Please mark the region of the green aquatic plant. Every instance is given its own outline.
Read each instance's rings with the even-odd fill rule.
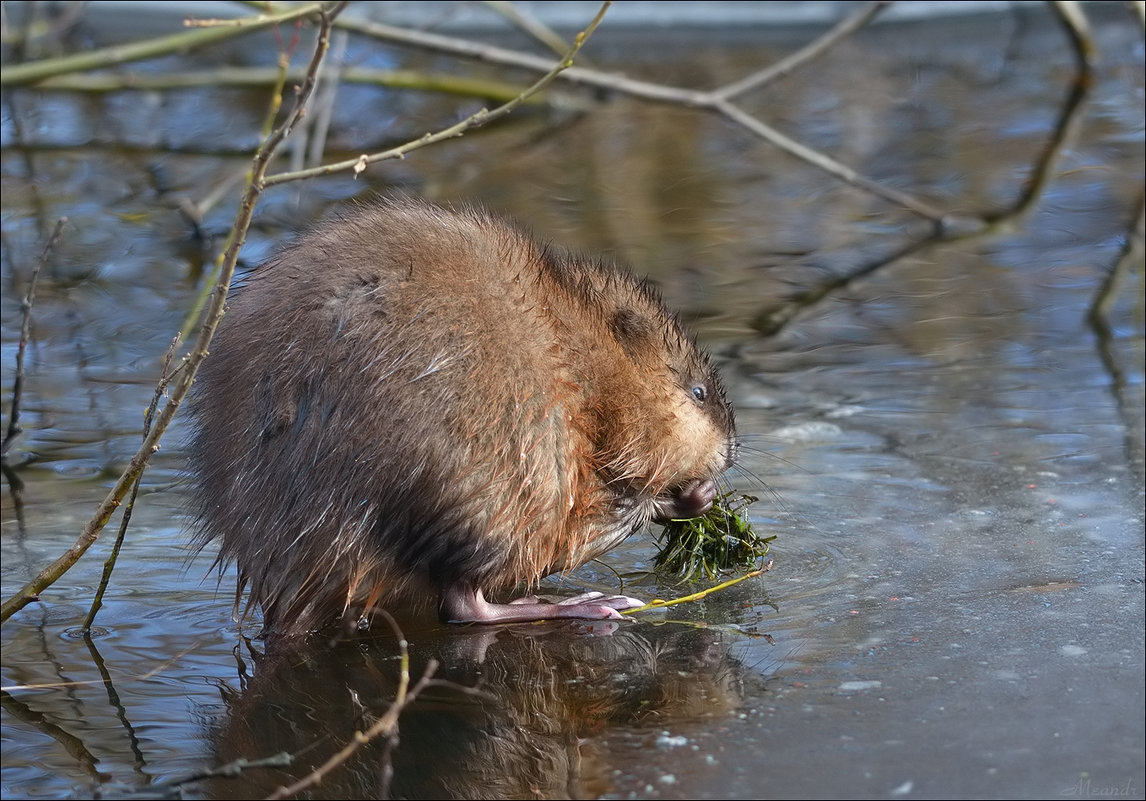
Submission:
[[[654,561],[654,567],[657,572],[689,581],[716,578],[719,573],[751,570],[769,551],[769,544],[777,536],[762,537],[755,533],[747,519],[746,510],[758,498],[729,492],[717,497],[708,513],[696,518],[672,520],[667,523],[658,537],[660,549]]]

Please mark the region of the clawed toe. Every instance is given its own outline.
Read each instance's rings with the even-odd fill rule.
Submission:
[[[619,610],[634,608],[645,605],[645,601],[622,595],[612,595],[606,596],[603,592],[592,591],[559,601],[557,605],[567,606],[578,605],[596,605],[608,607],[612,609]]]
[[[608,595],[594,591],[553,603],[540,603],[536,597],[521,598],[504,604],[496,604],[486,601],[482,592],[465,585],[454,585],[443,592],[440,611],[442,619],[449,622],[468,623],[503,623],[555,619],[613,620],[624,618],[619,611],[645,605],[640,600],[620,595]]]

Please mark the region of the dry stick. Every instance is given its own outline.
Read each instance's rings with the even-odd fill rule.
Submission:
[[[400,652],[400,663],[399,682],[395,699],[384,715],[363,731],[355,731],[350,742],[306,776],[291,785],[279,788],[266,798],[271,799],[283,799],[319,784],[330,772],[345,762],[363,746],[382,735],[392,740],[396,736],[398,720],[403,710],[414,701],[420,692],[432,683],[432,676],[438,668],[437,660],[430,660],[421,678],[413,688],[409,688],[410,681],[408,643],[394,618],[384,610],[377,610],[389,623],[397,638]],[[378,797],[387,798],[389,793],[381,792]]]
[[[154,452],[158,450],[160,440],[189,390],[199,366],[206,357],[209,343],[222,316],[228,287],[253,214],[255,204],[262,190],[262,179],[273,154],[301,116],[303,105],[313,88],[317,68],[329,44],[330,19],[344,7],[345,3],[337,3],[330,13],[320,9],[320,32],[306,80],[300,89],[294,107],[284,123],[264,140],[253,159],[250,179],[242,198],[231,237],[225,252],[215,291],[206,319],[201,328],[194,347],[184,359],[178,378],[167,402],[141,446],[73,545],[18,592],[0,605],[0,622],[6,621],[18,610],[38,599],[39,593],[63,575],[94,542]]]
[[[105,561],[100,581],[88,613],[81,626],[82,633],[89,636],[96,615],[102,606],[102,600],[108,586],[124,541],[138,494],[143,474],[142,469],[132,485],[130,495],[122,516],[116,539],[109,555]],[[172,377],[171,364],[182,335],[177,333],[173,338],[163,360],[161,375],[150,403],[145,412],[143,434],[144,439],[150,430],[158,404],[164,395]]]
[[[549,85],[558,75],[572,68],[573,59],[600,23],[612,2],[608,0],[604,3],[585,29],[576,36],[573,44],[563,58],[540,79],[515,98],[491,110],[482,109],[454,125],[435,133],[428,133],[418,139],[388,150],[369,155],[363,154],[356,158],[305,170],[277,174],[266,179],[261,186],[268,187],[283,183],[350,170],[357,174],[362,172],[370,164],[389,159],[402,158],[408,153],[437,142],[461,136],[467,131],[483,126],[510,113],[529,98]]]
[[[274,14],[223,21],[210,28],[179,33],[138,42],[94,50],[72,55],[13,65],[5,65],[0,75],[0,86],[14,86],[30,84],[54,76],[97,69],[186,51],[223,41],[284,22],[312,16],[322,10],[323,3],[312,3],[303,6],[291,7]]]
[[[1072,41],[1072,45],[1077,61],[1088,69],[1093,68],[1097,53],[1088,21],[1079,3],[1072,0],[1049,0],[1049,4],[1052,10],[1064,26]]]
[[[864,177],[849,167],[782,134],[767,124],[731,105],[729,98],[782,76],[819,54],[869,21],[888,4],[878,1],[868,5],[804,48],[773,66],[714,91],[696,91],[631,79],[582,67],[567,67],[557,71],[566,80],[613,90],[651,101],[686,105],[715,111],[779,148],[849,184],[913,211],[939,227],[953,227],[946,213],[905,193]],[[474,58],[492,63],[535,70],[550,70],[552,64],[548,60],[534,55],[427,32],[403,29],[363,20],[339,19],[336,26],[372,37]],[[434,138],[376,154],[296,173],[283,173],[268,180],[267,185],[348,170],[362,171],[368,163],[405,156],[407,152],[440,140]],[[484,124],[502,114],[497,114],[442,132],[441,138],[461,135],[465,130]],[[548,75],[524,93],[527,99],[549,83],[554,76]],[[521,103],[509,101],[505,114]],[[966,221],[959,221],[958,227],[967,228]]]
[[[58,239],[67,221],[67,217],[61,217],[57,222],[43,249],[39,258],[33,268],[27,292],[21,302],[22,320],[21,334],[16,357],[16,370],[8,426],[3,442],[0,446],[0,458],[6,456],[11,444],[23,430],[19,423],[24,377],[24,362],[27,345],[30,338],[30,317],[39,275]]]
[[[266,757],[257,759],[239,758],[219,766],[165,782],[148,784],[147,788],[149,796],[155,798],[180,798],[184,796],[177,790],[185,785],[213,778],[234,778],[251,769],[289,767],[292,763],[293,758],[291,754],[283,752]]]
[[[876,3],[864,7],[813,42],[777,64],[762,71],[763,77],[759,72],[715,90],[692,90],[648,82],[584,67],[573,67],[563,73],[561,79],[579,84],[617,91],[643,99],[679,103],[695,106],[709,106],[730,89],[736,94],[745,90],[738,85],[750,79],[753,89],[788,73],[797,65],[806,62],[860,27],[882,10],[883,4]],[[540,71],[548,69],[550,62],[543,57],[477,42],[418,30],[396,27],[357,18],[342,18],[335,25],[369,37],[479,60],[498,65]]]

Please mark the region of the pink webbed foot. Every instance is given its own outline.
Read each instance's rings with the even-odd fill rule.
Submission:
[[[590,620],[621,619],[620,611],[644,605],[642,601],[625,596],[608,596],[599,592],[590,592],[554,603],[544,603],[534,596],[522,598],[505,604],[497,604],[486,601],[480,588],[476,590],[462,586],[453,586],[443,592],[440,612],[443,620],[456,623],[505,623],[560,619],[586,619]]]

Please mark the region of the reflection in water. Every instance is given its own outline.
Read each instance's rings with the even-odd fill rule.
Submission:
[[[346,798],[593,798],[612,791],[612,763],[599,737],[614,726],[657,727],[676,721],[726,717],[741,704],[745,672],[718,631],[672,624],[660,626],[603,622],[590,624],[545,624],[515,627],[476,627],[435,637],[412,637],[411,680],[416,681],[431,658],[440,663],[435,680],[402,714],[390,779],[386,743],[375,741],[322,781],[316,795]],[[240,691],[228,693],[228,716],[213,736],[218,763],[284,751],[298,755],[291,768],[248,770],[238,779],[212,783],[212,797],[260,797],[309,773],[388,708],[395,694],[399,666],[393,637],[378,637],[260,658],[253,679]]]

